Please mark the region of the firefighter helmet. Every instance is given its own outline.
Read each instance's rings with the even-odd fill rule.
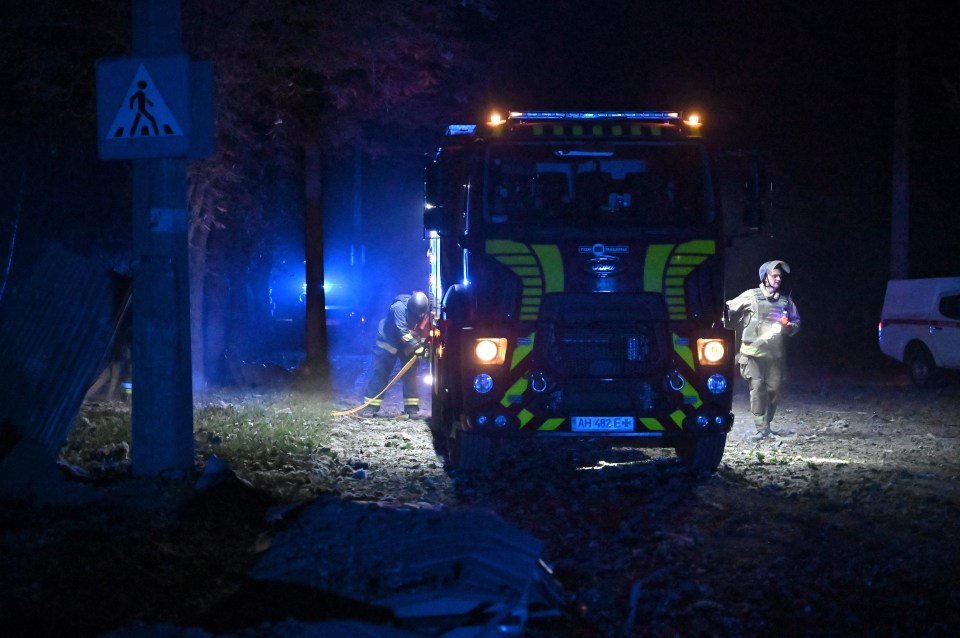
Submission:
[[[790,274],[790,268],[788,264],[781,260],[771,260],[762,264],[759,269],[759,277],[761,284],[765,280],[768,273],[775,269],[780,268],[784,274]]]
[[[408,321],[418,322],[427,314],[429,307],[429,300],[425,293],[416,290],[410,297],[407,303],[407,313]]]

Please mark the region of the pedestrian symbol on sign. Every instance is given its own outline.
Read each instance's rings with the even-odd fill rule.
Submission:
[[[183,132],[170,111],[145,67],[141,63],[123,101],[109,129],[108,138],[139,138],[173,136],[182,136]]]

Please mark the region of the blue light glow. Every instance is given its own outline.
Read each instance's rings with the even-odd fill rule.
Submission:
[[[714,374],[709,377],[707,381],[707,386],[709,391],[714,394],[720,394],[727,390],[728,382],[724,375],[720,374]]]
[[[476,124],[452,124],[447,127],[446,134],[449,135],[471,135],[476,131]]]
[[[657,111],[624,112],[614,111],[576,112],[525,111],[527,112],[510,112],[509,119],[567,120],[625,119],[634,120],[653,120],[676,119],[680,117],[679,112]]]
[[[493,379],[489,374],[481,373],[474,378],[473,385],[476,392],[480,394],[485,394],[489,392],[493,389]]]

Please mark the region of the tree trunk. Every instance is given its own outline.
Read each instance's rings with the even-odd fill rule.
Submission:
[[[323,250],[324,233],[323,178],[323,156],[320,146],[310,142],[304,149],[305,207],[305,249],[307,294],[306,299],[306,348],[305,377],[312,390],[326,392],[330,391],[330,381],[325,308]]]
[[[894,134],[891,224],[891,252],[890,279],[904,279],[910,277],[909,260],[910,196],[909,179],[909,62],[908,51],[909,17],[907,0],[900,0],[898,7],[898,27],[896,51],[896,78],[894,114]]]
[[[188,236],[190,295],[191,351],[192,357],[192,385],[194,397],[206,391],[206,367],[204,326],[205,328],[204,307],[205,283],[207,271],[207,247],[210,231],[209,221],[203,218],[204,212],[200,211],[191,211]]]

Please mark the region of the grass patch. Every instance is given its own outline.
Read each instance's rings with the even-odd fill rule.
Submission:
[[[194,410],[194,429],[196,464],[199,470],[211,455],[217,455],[236,471],[251,470],[301,471],[312,467],[317,455],[329,455],[330,403],[291,395],[224,399],[195,405]],[[125,403],[88,403],[83,405],[61,454],[67,462],[88,469],[99,464],[120,446],[132,444],[131,408]]]

